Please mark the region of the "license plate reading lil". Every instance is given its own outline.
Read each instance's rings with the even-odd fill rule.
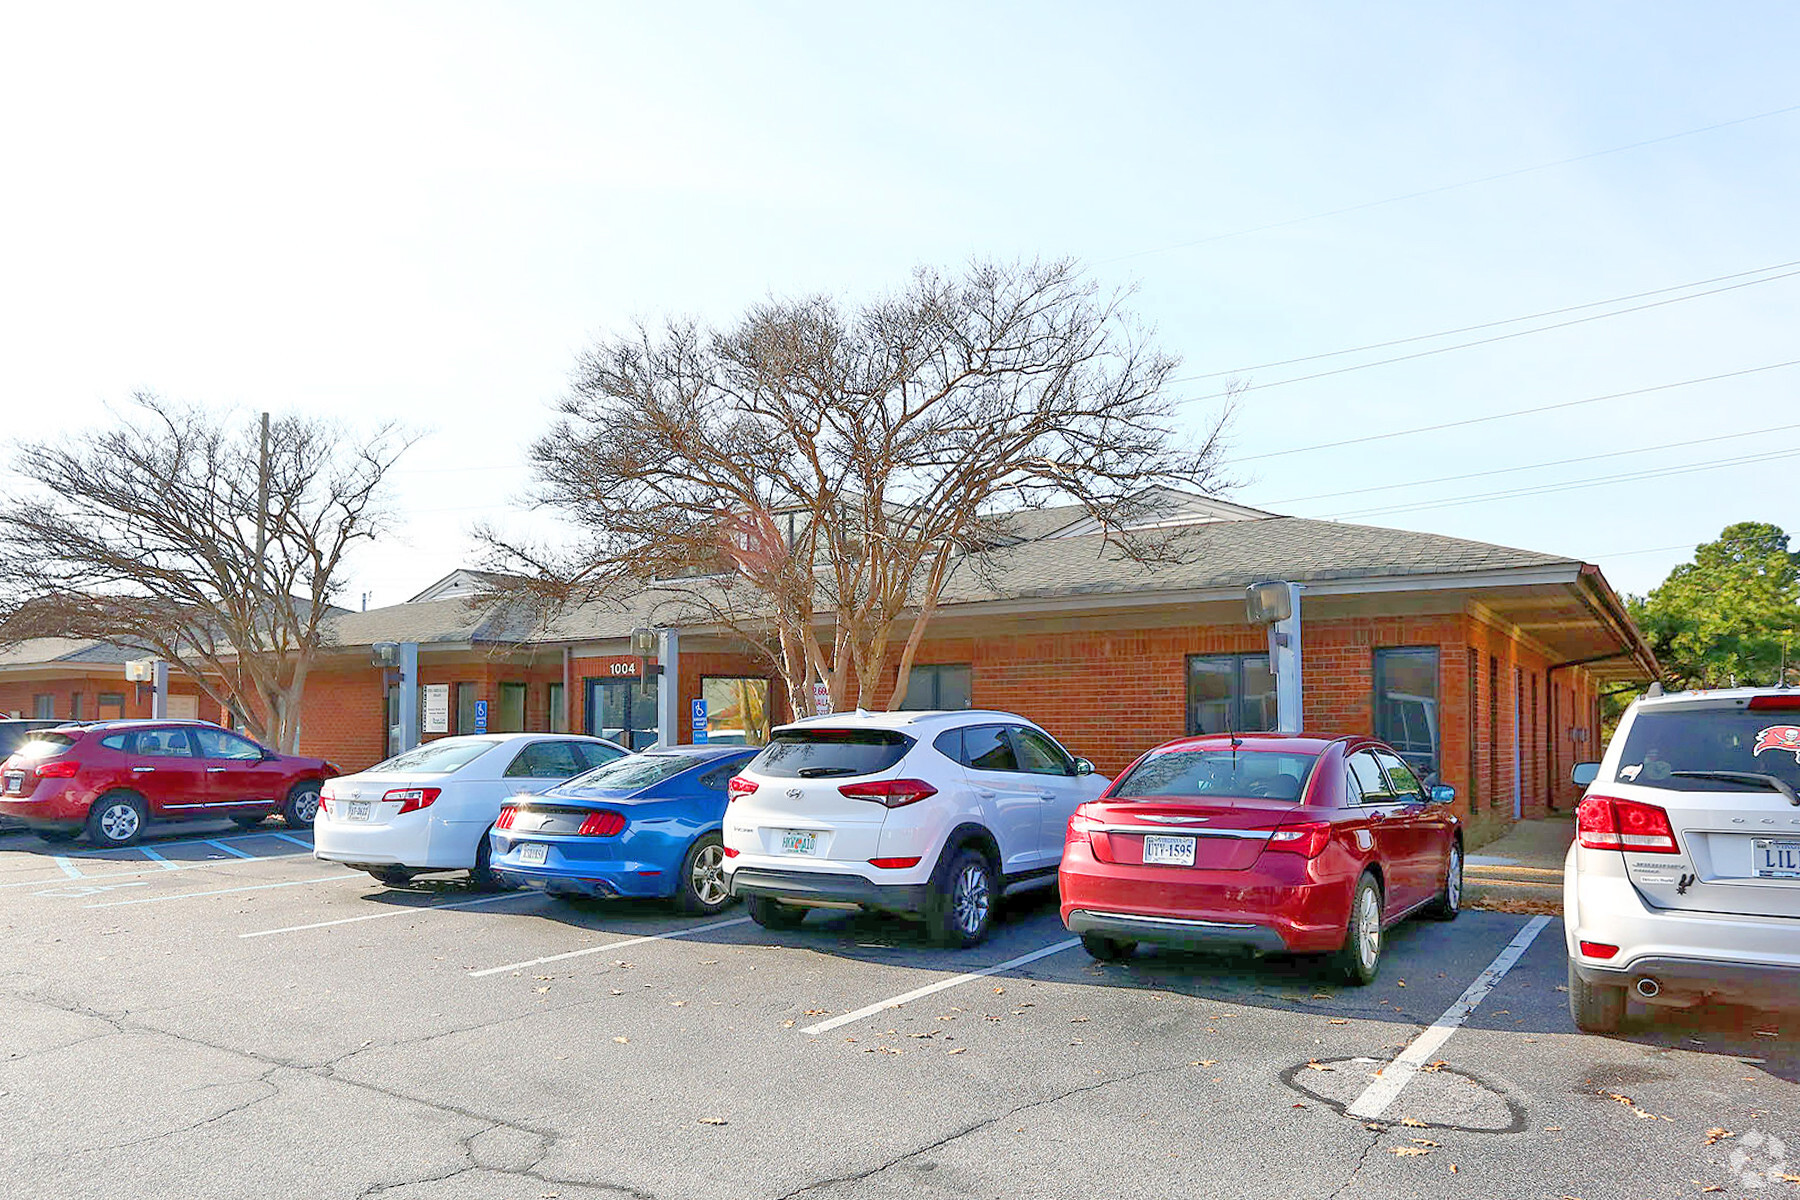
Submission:
[[[354,801],[349,804],[349,820],[370,820],[372,812],[372,801]]]
[[[519,853],[519,861],[525,865],[543,865],[547,859],[547,845],[540,843],[529,843],[521,846]]]
[[[1195,859],[1196,838],[1189,836],[1144,835],[1143,862],[1148,865],[1172,865],[1193,866]]]
[[[1758,838],[1753,840],[1752,849],[1753,877],[1762,878],[1800,880],[1800,840]]]
[[[787,831],[782,834],[781,849],[783,853],[812,855],[816,852],[817,833],[802,831]]]

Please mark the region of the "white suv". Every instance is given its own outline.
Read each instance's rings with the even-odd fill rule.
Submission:
[[[1580,1029],[1613,1031],[1623,1017],[1628,994],[1655,1005],[1689,1006],[1708,996],[1753,1005],[1788,1008],[1800,994],[1800,780],[1800,690],[1750,688],[1664,695],[1655,687],[1628,709],[1600,764],[1579,764],[1573,778],[1589,788],[1578,809],[1578,833],[1565,864],[1565,916],[1571,1013]]]
[[[839,714],[806,719],[775,730],[768,745],[730,783],[724,830],[725,871],[731,894],[745,898],[750,917],[767,928],[789,928],[803,920],[808,907],[861,908],[924,916],[933,940],[951,946],[971,946],[987,935],[996,901],[1005,892],[1055,884],[1069,818],[1076,806],[1097,797],[1109,782],[1034,724],[1008,712],[964,711]]]

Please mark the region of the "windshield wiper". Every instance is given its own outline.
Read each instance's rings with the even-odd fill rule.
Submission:
[[[796,773],[799,778],[815,778],[831,776],[856,774],[857,770],[847,767],[828,767],[822,766],[802,768]]]
[[[1785,780],[1770,774],[1717,770],[1703,771],[1671,771],[1671,777],[1710,779],[1731,782],[1750,782],[1762,784],[1782,794],[1792,806],[1800,807],[1800,795]]]

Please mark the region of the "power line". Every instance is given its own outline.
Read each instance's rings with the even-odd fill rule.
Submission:
[[[1441,331],[1237,368],[1186,376],[1172,382],[1187,382],[1245,374],[1249,372],[1291,365],[1467,333],[1637,300],[1800,266],[1800,259],[1692,282],[1607,299]]]
[[[1279,505],[1461,481],[1626,456],[1800,429],[1800,423],[1703,438],[1596,454],[1588,454],[1571,458],[1434,478],[1402,482],[1260,503],[1256,507],[1269,508]]]
[[[1515,417],[1565,409],[1611,400],[1643,395],[1800,365],[1799,359],[1735,371],[1569,401],[1512,410],[1459,420],[1337,440],[1236,458],[1222,465],[1236,465],[1273,458],[1337,448],[1486,423]]]
[[[1799,111],[1800,104],[1777,109],[1570,157],[1310,214],[1275,222],[1212,235],[1180,243],[1132,252],[1101,261],[1096,265],[1105,265],[1155,254],[1161,254],[1389,205],[1564,166]]]
[[[1438,501],[1430,501],[1336,514],[1330,520],[1423,511],[1502,499],[1513,499],[1625,482],[1631,482],[1800,456],[1800,447],[1778,451],[1669,468],[1654,469],[1535,487],[1500,491]]]
[[[1191,398],[1196,401],[1234,396],[1250,390],[1260,390],[1293,384],[1489,344],[1677,303],[1799,275],[1800,270],[1792,270],[1783,274],[1742,282],[1684,296],[1679,296],[1644,304],[1480,339],[1342,367],[1260,384],[1254,384]],[[1201,376],[1171,378],[1170,382],[1189,382]]]

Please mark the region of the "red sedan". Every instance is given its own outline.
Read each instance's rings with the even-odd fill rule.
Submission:
[[[1126,958],[1140,941],[1190,948],[1246,949],[1255,953],[1328,954],[1346,980],[1365,985],[1377,975],[1385,929],[1416,912],[1453,920],[1462,902],[1462,826],[1449,806],[1455,791],[1447,786],[1427,788],[1396,752],[1372,738],[1247,733],[1205,735],[1173,741],[1144,754],[1097,799],[1077,807],[1069,823],[1059,878],[1063,921],[1096,959]]]
[[[292,828],[310,828],[316,815],[322,781],[338,774],[338,767],[323,760],[276,754],[240,735],[203,722],[127,720],[68,725],[34,733],[0,768],[0,814],[19,819],[46,840],[65,841],[85,832],[94,844],[113,848],[136,842],[151,819],[180,820],[227,818],[249,827],[276,813]]]

